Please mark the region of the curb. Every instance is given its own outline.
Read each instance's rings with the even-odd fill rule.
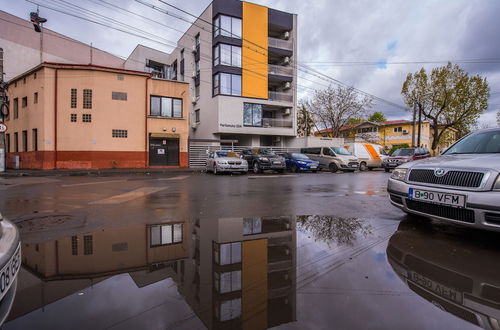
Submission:
[[[58,176],[102,176],[125,175],[149,175],[162,174],[185,173],[201,173],[205,169],[199,168],[200,169],[185,168],[180,169],[125,169],[109,170],[105,169],[101,170],[7,170],[6,172],[0,173],[0,177],[35,177]]]

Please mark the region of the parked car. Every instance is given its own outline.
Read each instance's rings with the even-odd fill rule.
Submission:
[[[241,155],[248,163],[249,168],[253,169],[254,174],[261,173],[265,170],[273,170],[279,173],[283,173],[286,168],[286,163],[283,157],[279,156],[269,149],[263,148],[256,148],[254,149],[246,149],[242,151]]]
[[[416,160],[424,159],[432,156],[427,148],[401,148],[395,150],[389,157],[385,158],[382,163],[382,167],[388,172],[392,169],[402,164]]]
[[[342,147],[309,147],[307,148],[301,148],[301,153],[306,154],[310,158],[314,160],[319,161],[319,165],[321,170],[325,169],[329,170],[334,173],[339,170],[346,171],[356,171],[359,167],[359,162],[358,158],[352,155],[349,151]]]
[[[461,139],[454,144],[440,156],[403,164],[394,169],[388,183],[388,191],[392,204],[406,212],[424,216],[434,219],[449,221],[462,225],[500,231],[500,128],[495,128],[474,132]]]
[[[212,172],[216,175],[220,173],[227,172],[239,172],[245,175],[248,171],[248,162],[240,157],[237,153],[233,152],[221,151],[216,151],[209,154],[207,161],[206,170]]]
[[[286,161],[286,167],[291,171],[296,173],[302,171],[311,171],[314,173],[316,173],[319,167],[319,162],[311,159],[304,154],[300,153],[286,153],[282,154]]]
[[[347,143],[344,147],[355,156],[359,159],[360,163],[359,168],[360,171],[371,170],[382,167],[382,163],[385,158],[388,158],[383,146],[372,143],[360,143],[356,142],[354,143]]]
[[[21,264],[21,248],[19,234],[17,227],[11,222],[4,218],[0,215],[0,286],[0,327],[6,319],[13,303],[17,286],[17,277]]]

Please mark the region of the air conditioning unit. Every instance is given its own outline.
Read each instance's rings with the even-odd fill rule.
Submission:
[[[283,34],[283,38],[287,40],[290,38],[290,33],[289,31],[285,31]]]
[[[193,52],[191,53],[196,53],[197,52],[197,48],[196,45],[192,45],[191,51]]]
[[[195,71],[194,70],[191,74],[192,79],[193,78],[196,78],[197,76],[197,72]]]
[[[199,123],[197,123],[193,121],[191,124],[191,128],[194,129],[196,129],[197,128]]]
[[[283,89],[284,89],[286,90],[291,88],[292,86],[291,82],[286,82],[283,87]]]
[[[290,115],[291,113],[291,108],[285,108],[284,112],[282,113],[285,115]]]
[[[283,63],[286,64],[290,64],[290,58],[291,57],[287,56],[283,59]]]
[[[192,100],[191,100],[193,104],[196,104],[198,100],[198,97],[192,97]]]
[[[402,130],[403,134],[408,134],[409,133],[408,130],[403,130],[403,132]]]

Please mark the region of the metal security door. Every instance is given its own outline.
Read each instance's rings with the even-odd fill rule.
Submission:
[[[180,165],[179,160],[179,139],[166,139],[167,152],[166,153],[166,162],[168,166],[178,166]]]
[[[149,143],[149,166],[164,166],[168,165],[167,162],[167,139],[157,138],[150,138]]]

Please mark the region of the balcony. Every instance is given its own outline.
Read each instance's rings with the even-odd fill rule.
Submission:
[[[293,76],[293,67],[288,66],[284,66],[268,64],[268,74],[274,75],[289,76]]]
[[[289,93],[285,93],[279,92],[269,91],[269,95],[268,96],[269,100],[273,101],[277,101],[284,102],[293,103],[293,94]]]
[[[262,118],[262,126],[265,127],[272,127],[289,128],[293,128],[293,120],[291,119],[284,119],[266,118]]]
[[[283,49],[288,50],[293,50],[293,41],[291,40],[292,39],[288,40],[281,39],[270,37],[268,39],[268,47],[273,48]]]

